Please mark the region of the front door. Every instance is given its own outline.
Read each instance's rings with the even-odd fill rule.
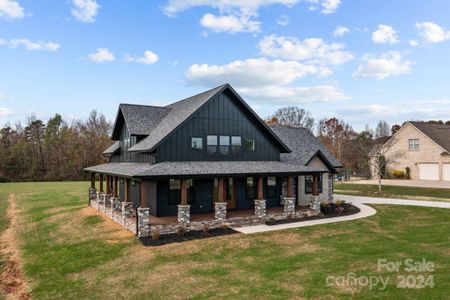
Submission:
[[[225,196],[224,198],[227,203],[227,209],[235,209],[236,207],[236,190],[235,186],[236,186],[233,178],[225,178],[224,181]]]

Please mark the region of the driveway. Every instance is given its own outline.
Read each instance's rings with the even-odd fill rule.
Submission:
[[[379,198],[343,195],[339,195],[339,199],[350,202],[361,210],[359,213],[353,215],[315,220],[275,225],[256,225],[232,228],[235,230],[242,233],[247,234],[272,231],[310,226],[322,224],[333,223],[345,221],[349,221],[368,217],[376,214],[376,209],[364,204],[378,204],[401,205],[444,208],[450,209],[450,202],[427,201],[413,200],[408,200],[389,198]]]
[[[382,182],[383,185],[399,186],[412,187],[435,188],[445,188],[450,189],[450,181],[444,181],[422,180],[409,180],[389,179],[383,179]],[[343,182],[346,183],[359,184],[378,185],[378,180],[374,179],[375,180],[364,180],[348,182]]]

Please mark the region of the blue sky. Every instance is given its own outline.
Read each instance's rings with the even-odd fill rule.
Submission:
[[[335,116],[349,123],[356,129],[362,129],[366,123],[373,127],[380,118],[392,124],[414,119],[450,119],[450,1],[364,0],[255,0],[251,1],[211,0],[180,0],[158,1],[130,0],[46,0],[44,6],[42,1],[20,0],[0,0],[0,124],[26,119],[31,113],[44,120],[58,112],[67,118],[84,118],[94,108],[113,120],[119,103],[133,103],[163,105],[226,82],[231,83],[261,117],[265,117],[281,106],[298,105],[310,111],[316,119]]]

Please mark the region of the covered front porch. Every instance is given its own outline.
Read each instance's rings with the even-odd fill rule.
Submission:
[[[172,179],[179,181],[173,185],[180,188],[171,193],[180,199],[176,205],[176,215],[157,216],[157,209],[152,211],[149,205],[149,201],[163,201],[157,197],[158,193],[149,191],[148,186],[149,182],[144,179],[137,181],[132,178],[123,177],[106,174],[99,174],[91,173],[90,205],[141,237],[148,236],[153,232],[160,234],[173,233],[179,230],[206,230],[226,226],[233,227],[256,224],[262,224],[271,219],[299,218],[320,213],[319,184],[319,174],[312,174],[313,180],[313,200],[308,207],[299,207],[297,199],[297,185],[298,177],[293,175],[283,176],[233,177],[209,179],[214,182],[212,193],[212,209],[206,212],[192,212],[192,206],[199,202],[201,198],[193,199],[190,190],[195,179],[188,178]],[[254,196],[251,207],[239,209],[236,204],[236,191],[230,192],[230,182],[238,182],[239,180],[247,182],[246,192]],[[268,186],[269,180],[276,182],[275,196],[278,200],[267,206]],[[275,181],[270,178],[278,178]],[[156,181],[153,186],[157,186]]]

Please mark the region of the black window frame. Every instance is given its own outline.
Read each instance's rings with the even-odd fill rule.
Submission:
[[[240,136],[231,136],[230,141],[231,139],[231,155],[234,156],[239,156],[241,153],[242,141],[242,137]],[[234,139],[237,138],[239,139],[239,144],[233,144],[233,139]]]
[[[254,152],[256,149],[256,140],[253,138],[245,138],[244,141],[244,147],[245,151],[250,152]],[[248,146],[247,142],[248,142],[251,141],[253,146],[252,149],[250,149],[246,146]]]
[[[218,141],[219,143],[218,136],[216,135],[207,135],[206,138],[206,148],[207,156],[213,157],[218,155]],[[209,138],[211,137],[215,137],[216,143],[215,141],[215,145],[209,143]],[[214,149],[214,152],[210,152],[210,149]]]
[[[305,194],[313,194],[313,184],[314,182],[313,175],[305,175]],[[318,188],[317,193],[319,194],[323,193],[323,177],[322,175],[318,175]],[[311,179],[311,181],[310,182],[306,179],[310,177]]]
[[[274,198],[276,197],[277,189],[277,180],[276,176],[268,176],[266,179],[266,191],[267,189],[266,196],[268,198]],[[269,182],[272,182],[273,179],[273,186],[271,183],[269,186]]]
[[[191,150],[198,151],[202,151],[204,147],[203,146],[203,137],[196,136],[192,136],[191,139]],[[194,147],[194,139],[199,139],[200,141],[200,147]]]
[[[178,205],[181,203],[181,180],[179,179],[169,179],[168,194],[168,204],[169,206]],[[178,182],[178,188],[173,188],[176,187],[171,184],[176,182]]]
[[[256,185],[255,178],[251,177],[246,177],[246,197],[247,199],[252,200],[256,199]],[[252,184],[253,185],[249,186],[249,182],[250,178],[252,182]]]
[[[230,136],[226,135],[220,135],[219,138],[219,155],[222,156],[228,156],[230,153]],[[222,140],[224,140],[226,144],[222,144]],[[222,139],[223,138],[225,139]]]

